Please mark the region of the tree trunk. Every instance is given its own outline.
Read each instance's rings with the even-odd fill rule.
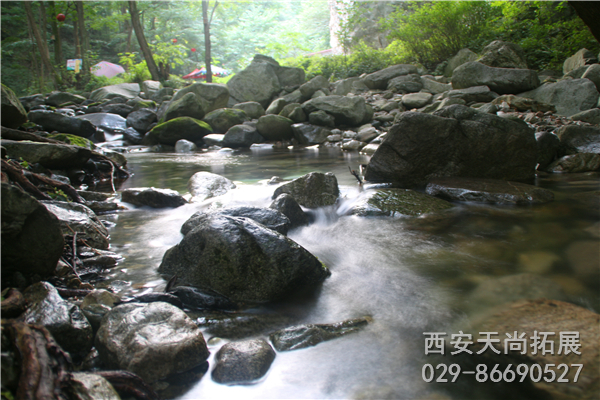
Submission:
[[[126,46],[126,52],[129,53],[131,52],[131,39],[133,31],[133,28],[131,24],[128,20],[124,20],[124,31],[127,35]],[[121,7],[121,11],[122,15],[126,15],[127,13],[127,6],[123,3]]]
[[[211,14],[210,21],[208,15],[208,0],[202,0],[202,9],[204,30],[205,44],[205,58],[206,80],[207,84],[212,82],[212,65],[211,48],[210,31],[210,27],[214,13],[214,12],[218,5],[218,1],[216,2]]]
[[[594,1],[569,1],[568,3],[574,8],[578,15],[588,27],[595,38],[600,43],[600,6]]]
[[[27,24],[29,38],[31,43],[31,51],[28,53],[30,54],[33,66],[33,71],[34,75],[37,75],[38,85],[39,91],[43,92],[44,90],[45,83],[43,79],[43,75],[41,70],[39,69],[37,60],[36,55],[33,34],[30,23]],[[28,82],[33,81],[33,79],[29,79]],[[29,83],[28,85],[28,91],[29,89]]]
[[[137,2],[135,1],[128,1],[131,20],[140,48],[143,54],[150,72],[153,80],[160,81],[160,77],[158,69],[154,60],[150,49],[146,40],[144,36],[143,29],[142,25],[140,24],[139,15],[137,8]]]
[[[42,62],[45,67],[50,73],[53,79],[55,88],[58,89],[61,82],[59,77],[58,77],[50,60],[49,55],[46,44],[43,40],[40,32],[35,22],[30,2],[23,2],[25,9],[28,21],[30,25],[32,31],[37,43],[39,52],[41,56]]]
[[[79,31],[82,61],[82,73],[83,77],[89,77],[90,73],[90,69],[88,53],[89,48],[88,44],[87,35],[85,24],[83,1],[75,1]]]
[[[56,18],[51,18],[51,22],[52,30],[54,37],[54,56],[55,64],[63,67],[64,63],[62,52],[62,45],[60,31]],[[56,15],[57,11],[56,6],[54,1],[50,1],[50,8],[52,15]]]
[[[74,18],[73,23],[74,35],[73,35],[75,47],[75,59],[82,58],[82,52],[80,40],[78,32],[79,28],[77,27],[79,26],[78,21]]]

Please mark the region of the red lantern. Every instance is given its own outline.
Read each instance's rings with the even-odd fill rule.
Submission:
[[[56,16],[56,19],[60,22],[61,22],[65,21],[66,18],[64,14],[60,13]]]
[[[191,48],[191,52],[196,52],[196,48]]]
[[[172,40],[173,44],[177,43],[177,39],[175,38],[173,39]]]

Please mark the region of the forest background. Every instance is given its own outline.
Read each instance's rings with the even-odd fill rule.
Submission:
[[[204,65],[208,50],[213,65],[227,69],[233,74],[247,66],[256,53],[272,56],[283,65],[304,68],[308,78],[321,74],[332,81],[371,72],[399,63],[419,64],[435,73],[436,67],[465,47],[477,52],[494,40],[499,39],[519,44],[525,52],[529,68],[539,70],[561,70],[564,60],[583,47],[599,53],[600,45],[569,3],[558,1],[378,1],[327,0],[305,1],[203,1],[1,1],[1,80],[20,96],[60,90],[78,93],[91,91],[99,87],[124,82],[140,82],[157,77],[167,86],[180,87],[187,83],[180,77]],[[107,61],[122,65],[128,72],[113,78],[97,77],[87,72],[98,61]],[[137,37],[132,16],[132,5],[156,69],[157,76],[145,60],[143,45]],[[78,74],[66,70],[66,59],[84,59],[84,71]],[[223,83],[233,75],[215,80]],[[331,54],[326,56],[315,54],[320,52]]]

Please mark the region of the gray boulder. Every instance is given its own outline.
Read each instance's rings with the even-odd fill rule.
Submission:
[[[347,214],[369,217],[376,216],[385,216],[390,217],[406,215],[413,216],[419,216],[425,214],[444,210],[452,207],[452,204],[448,202],[423,193],[408,189],[383,189],[369,191],[356,203],[352,207]]]
[[[204,112],[207,113],[217,109],[226,107],[229,99],[229,91],[227,86],[221,84],[205,83],[196,83],[179,90],[172,97],[171,102],[176,102],[189,93],[194,93],[197,103],[202,103],[204,108]]]
[[[600,92],[600,64],[592,64],[594,65],[590,65],[582,75],[581,78],[588,79],[592,81],[595,85],[598,91]]]
[[[60,133],[68,133],[87,138],[93,137],[96,133],[97,129],[90,121],[74,117],[70,117],[57,113],[42,111],[31,111],[28,115],[28,119],[33,122],[42,126],[46,130],[50,132],[57,131]]]
[[[201,224],[204,219],[210,214],[215,214],[248,218],[263,225],[268,228],[280,233],[286,235],[290,227],[290,220],[282,213],[274,209],[268,208],[252,207],[244,206],[242,207],[231,207],[213,210],[207,213],[199,212],[194,213],[181,227],[181,232],[184,236],[197,226]]]
[[[132,127],[127,127],[123,132],[123,139],[133,145],[137,145],[141,144],[143,140],[144,134],[140,132]]]
[[[284,98],[278,98],[274,100],[273,100],[267,109],[266,108],[265,114],[279,114],[283,109],[286,105],[291,104]]]
[[[478,62],[468,62],[455,69],[452,78],[452,87],[455,89],[462,89],[477,86],[487,86],[493,91],[500,94],[516,94],[537,88],[540,84],[538,76],[534,70],[490,67]]]
[[[276,300],[288,296],[295,291],[313,289],[331,274],[329,270],[307,251],[292,240],[247,218],[233,217],[222,215],[208,215],[200,224],[186,235],[180,243],[167,251],[158,270],[160,273],[172,276],[176,274],[181,282],[204,289],[214,291],[236,302],[262,303]]]
[[[114,388],[106,379],[99,375],[93,373],[79,372],[74,372],[70,374],[69,387],[70,400],[91,400],[95,399],[112,400],[122,400]]]
[[[321,75],[318,75],[302,85],[299,88],[303,100],[307,100],[311,98],[317,91],[322,90],[329,90],[329,83],[327,79]]]
[[[425,77],[421,77],[421,83],[423,89],[434,94],[437,94],[452,90],[452,85],[450,84],[441,83],[431,79]]]
[[[294,137],[300,144],[309,145],[320,144],[326,142],[329,135],[331,135],[331,130],[320,126],[310,124],[302,123],[292,124],[292,129]]]
[[[29,324],[41,325],[48,329],[58,344],[74,358],[79,361],[89,352],[93,343],[93,334],[91,326],[81,311],[79,307],[62,299],[54,286],[47,282],[38,282],[28,287],[23,294],[30,308],[20,317],[23,321]]]
[[[308,119],[311,124],[316,125],[332,128],[336,127],[335,126],[335,117],[321,110],[317,110],[319,111],[314,111],[309,114]]]
[[[79,104],[86,100],[86,98],[82,96],[66,92],[56,92],[47,97],[45,103],[52,106],[57,107],[61,106],[62,104],[69,103]]]
[[[2,279],[7,281],[14,272],[19,272],[25,275],[36,274],[43,278],[52,275],[59,259],[63,253],[64,241],[59,220],[39,202],[31,196],[20,189],[7,183],[1,183],[1,247]]]
[[[583,48],[576,53],[572,56],[566,59],[563,65],[563,74],[566,74],[570,72],[586,65],[591,64],[598,63],[598,59],[595,54],[588,50]]]
[[[104,113],[111,114],[115,114],[120,116],[123,118],[127,118],[127,117],[133,110],[133,106],[132,106],[125,104],[109,104],[111,105],[103,106],[101,107],[101,111]],[[89,114],[93,115],[96,113],[90,113]]]
[[[571,79],[569,80],[564,80],[554,83],[547,83],[534,90],[518,94],[518,96],[532,99],[537,101],[554,105],[556,107],[557,113],[563,116],[570,116],[589,109],[596,107],[600,96],[593,82],[587,79]]]
[[[454,201],[476,202],[511,205],[538,204],[554,201],[554,194],[552,191],[523,183],[506,181],[491,179],[483,179],[452,177],[435,178],[426,186],[426,193],[447,200]]]
[[[294,87],[305,83],[305,72],[302,68],[292,67],[281,67],[276,69],[276,73],[282,88],[289,87]]]
[[[256,126],[258,133],[268,141],[276,141],[289,140],[293,137],[292,127],[293,121],[280,115],[268,114],[270,115],[265,115],[259,118]]]
[[[600,127],[573,125],[564,125],[556,131],[556,134],[568,152],[589,153],[593,153],[600,154]]]
[[[88,121],[96,127],[108,133],[113,134],[117,131],[124,131],[127,127],[127,122],[126,118],[116,114],[110,113],[94,113],[92,114],[81,115],[76,117],[74,117],[83,120]]]
[[[398,64],[370,74],[366,75],[362,80],[366,86],[370,89],[386,89],[390,80],[398,76],[418,73],[417,67],[413,65],[403,64]]]
[[[566,155],[550,164],[545,170],[549,172],[568,173],[577,173],[595,171],[600,171],[600,155],[592,153],[577,153],[579,154]]]
[[[141,109],[133,112],[128,115],[126,121],[127,126],[132,127],[141,133],[145,133],[149,131],[150,126],[157,121],[157,116],[155,112],[149,109]]]
[[[153,98],[163,87],[160,81],[147,80],[143,82],[142,81],[141,90],[143,92],[146,99],[153,99]]]
[[[401,94],[418,92],[423,88],[423,84],[421,78],[419,74],[410,74],[396,77],[390,80],[388,83],[387,89],[396,93],[403,93]]]
[[[449,77],[453,76],[453,71],[458,67],[468,62],[476,61],[479,56],[475,53],[469,49],[465,48],[460,50],[457,54],[449,59],[447,64],[444,70],[444,76]]]
[[[171,100],[164,114],[164,120],[168,121],[175,118],[182,117],[189,117],[200,120],[203,119],[206,114],[209,105],[207,101],[193,92],[188,92],[174,100]]]
[[[276,355],[275,351],[272,348],[264,339],[253,339],[240,342],[231,342],[224,345],[216,354],[216,364],[212,372],[212,379],[216,382],[223,384],[247,384],[257,380],[264,376],[267,372]]]
[[[283,193],[276,197],[273,201],[269,207],[270,208],[278,211],[285,215],[290,221],[290,229],[305,225],[309,223],[308,217],[294,198],[293,196],[287,193]]]
[[[315,208],[332,205],[336,203],[340,194],[336,176],[332,173],[324,173],[313,172],[296,179],[286,184],[279,186],[275,191],[272,197],[274,199],[283,193],[287,193],[293,196],[296,201],[302,206],[310,208]]]
[[[100,88],[93,91],[90,95],[90,100],[96,101],[100,101],[106,99],[112,99],[116,97],[121,97],[127,99],[132,99],[140,95],[140,87],[138,83],[123,83],[121,84],[113,85]]]
[[[492,101],[492,104],[501,107],[504,102],[507,105],[512,109],[519,111],[548,112],[556,112],[556,108],[554,105],[545,103],[528,98],[511,95],[503,95],[499,96]]]
[[[230,190],[236,187],[234,183],[228,179],[216,174],[202,171],[194,174],[189,180],[187,186],[195,201],[203,201],[209,198],[222,195],[226,193]]]
[[[587,110],[570,116],[570,120],[586,122],[595,125],[600,125],[600,108],[592,108],[594,109]]]
[[[390,130],[384,141],[372,157],[365,174],[365,180],[383,182],[395,182],[405,187],[424,186],[432,177],[455,176],[512,180],[524,180],[533,178],[535,171],[536,145],[534,131],[522,123],[479,112],[474,109],[460,105],[453,105],[429,114],[407,112],[400,114],[396,124]]]
[[[310,324],[295,326],[277,331],[270,334],[269,338],[277,351],[289,351],[314,346],[322,342],[344,336],[348,334],[357,332],[363,328],[370,322],[370,318],[363,317],[330,324]]]
[[[215,133],[225,133],[232,127],[243,123],[244,122],[250,120],[243,110],[228,108],[220,108],[212,111],[205,115],[203,121],[209,124]]]
[[[263,106],[259,103],[254,101],[245,102],[236,104],[232,108],[241,110],[245,112],[247,116],[251,119],[257,119],[265,114],[265,110]]]
[[[558,137],[554,133],[542,131],[544,132],[536,132],[537,155],[536,160],[538,164],[537,170],[543,171],[556,159],[564,154],[564,149]]]
[[[49,169],[62,169],[79,168],[83,167],[90,158],[92,154],[91,150],[80,146],[63,144],[59,144],[38,142],[21,141],[1,140],[2,145],[6,150],[9,156],[18,158],[21,157],[29,163],[33,164],[38,163]]]
[[[46,97],[42,94],[33,94],[35,95],[21,97],[18,99],[26,111],[30,111],[32,107],[43,106],[45,105],[45,99]],[[4,122],[3,121],[3,125],[6,126]]]
[[[304,122],[308,119],[302,108],[302,105],[299,103],[292,103],[285,106],[278,114],[289,119],[296,123]]]
[[[187,202],[177,191],[169,189],[161,189],[150,187],[152,188],[132,188],[124,189],[121,193],[121,197],[122,201],[138,206],[148,206],[154,208],[175,208],[186,204]]]
[[[185,139],[194,142],[198,142],[202,140],[202,138],[211,132],[211,127],[207,124],[205,122],[188,117],[180,117],[162,123],[157,125],[148,132],[143,139],[143,143],[147,145],[164,144],[174,146],[177,141],[181,139]]]
[[[240,147],[245,148],[249,148],[252,144],[257,143],[261,143],[265,141],[265,139],[258,131],[256,127],[248,125],[243,124],[241,125],[236,125],[232,127],[228,130],[223,138],[222,145],[223,147],[238,148]]]
[[[208,146],[216,146],[223,147],[223,141],[225,134],[208,134],[203,139],[204,143]],[[186,140],[179,140],[175,146],[175,152],[192,152],[197,150],[197,146],[193,143]]]
[[[64,235],[72,235],[74,230],[78,234],[78,238],[83,239],[91,246],[98,249],[108,249],[109,245],[109,234],[107,229],[90,208],[82,204],[77,203],[52,200],[54,201],[41,201],[48,211],[55,215],[59,220],[62,231]]]
[[[474,86],[469,88],[461,89],[455,89],[443,94],[441,98],[458,98],[463,100],[467,103],[476,102],[480,102],[484,103],[491,102],[498,97],[498,94],[490,90],[489,86]]]
[[[356,77],[352,77],[337,81],[332,83],[333,89],[331,93],[332,95],[336,95],[345,96],[351,92],[353,83],[361,79],[362,78]]]
[[[334,116],[336,125],[344,125],[357,126],[369,122],[373,116],[373,111],[371,107],[366,104],[365,99],[359,96],[354,97],[330,95],[330,96],[317,97],[306,102],[302,105],[307,115],[317,110],[321,110],[333,116]]]
[[[433,95],[429,93],[423,92],[418,93],[413,93],[402,96],[402,102],[404,106],[408,109],[419,108],[423,107],[431,102]]]
[[[268,106],[275,95],[282,89],[276,72],[280,65],[268,62],[260,58],[255,57],[249,66],[232,77],[227,83],[230,94],[237,102],[242,102],[255,101],[259,103],[264,107]]]
[[[130,303],[115,307],[104,317],[96,336],[95,345],[104,366],[110,369],[125,369],[138,375],[148,383],[163,379],[172,374],[185,372],[203,363],[210,355],[200,329],[183,311],[172,305],[160,301],[148,304]]]
[[[475,60],[483,64],[491,67],[527,69],[528,67],[525,58],[525,54],[521,47],[513,43],[501,41],[502,40],[495,40],[489,44],[482,50],[482,54],[480,58]]]

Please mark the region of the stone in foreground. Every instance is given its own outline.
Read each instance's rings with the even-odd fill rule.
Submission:
[[[224,384],[246,384],[251,383],[263,377],[267,372],[276,355],[271,346],[263,339],[255,339],[241,342],[233,342],[225,344],[218,352],[216,356],[216,365],[212,372],[212,379],[216,382]]]
[[[203,171],[194,174],[190,179],[187,186],[189,191],[192,195],[194,201],[203,201],[207,199],[225,194],[230,190],[236,188],[236,185],[230,180],[219,175]]]
[[[131,188],[123,190],[121,194],[122,196],[122,201],[138,206],[148,206],[154,208],[165,208],[169,207],[174,208],[181,206],[187,203],[187,202],[177,191],[169,189],[159,189],[151,187],[149,188]]]
[[[275,200],[280,194],[287,193],[293,196],[296,201],[302,206],[310,208],[316,208],[335,204],[339,196],[339,189],[336,177],[333,173],[322,173],[312,172],[279,187],[275,191],[272,197]]]
[[[117,306],[105,316],[96,336],[96,346],[103,364],[108,368],[128,370],[136,374],[149,383],[165,378],[171,374],[185,372],[203,363],[210,355],[200,329],[185,313],[176,307],[164,302],[155,302],[147,304],[130,303]]]
[[[201,289],[213,291],[227,297],[234,302],[261,303],[273,301],[290,295],[294,292],[314,289],[330,274],[329,270],[316,258],[302,247],[290,239],[247,218],[217,215],[208,215],[175,246],[166,251],[158,272],[170,276],[177,274],[180,284],[195,286]]]
[[[426,187],[426,193],[430,195],[439,197],[446,200],[455,201],[462,201],[490,203],[510,205],[531,204],[539,204],[553,201],[554,195],[552,191],[531,185],[515,182],[487,179],[461,178],[451,177],[449,178],[437,178],[432,180]]]
[[[282,212],[269,208],[243,206],[241,207],[232,207],[217,209],[208,213],[198,212],[194,213],[181,227],[181,233],[185,235],[202,222],[203,219],[209,214],[218,214],[236,217],[243,217],[251,219],[263,225],[268,228],[280,233],[286,235],[290,227],[290,220]]]

